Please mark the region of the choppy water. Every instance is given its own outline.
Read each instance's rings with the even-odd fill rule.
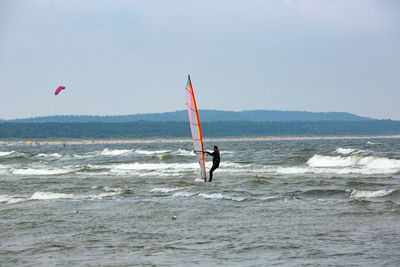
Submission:
[[[398,139],[370,140],[273,141],[265,142],[220,142],[222,164],[216,172],[213,183],[193,183],[199,169],[189,143],[136,144],[126,145],[72,145],[68,146],[0,147],[0,265],[152,265],[230,265],[251,266],[280,265],[400,265],[400,147]]]

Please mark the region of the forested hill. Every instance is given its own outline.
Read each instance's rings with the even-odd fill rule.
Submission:
[[[21,138],[30,139],[71,138],[83,138],[87,139],[106,138],[114,138],[118,139],[133,138],[190,138],[190,128],[187,122],[166,122],[136,121],[138,122],[118,123],[98,123],[94,122],[84,123],[0,123],[0,140],[10,138],[17,139]],[[400,134],[400,121],[380,120],[373,120],[369,121],[310,121],[306,122],[302,121],[284,122],[205,122],[202,124],[203,136],[208,138],[213,137],[244,137],[277,136],[336,136],[367,135],[371,136],[378,135],[396,135]]]
[[[202,122],[223,121],[238,121],[261,122],[269,122],[306,121],[361,121],[372,120],[369,118],[363,117],[349,113],[343,112],[316,112],[294,111],[259,110],[241,111],[236,112],[232,111],[204,110],[200,110],[199,115]],[[118,123],[140,121],[157,121],[161,122],[172,121],[187,121],[188,117],[186,109],[181,111],[158,113],[139,114],[112,116],[89,116],[83,115],[77,116],[73,115],[57,116],[47,116],[22,119],[9,120],[6,122],[19,122],[24,123],[29,122],[34,123],[57,122],[63,123],[74,122],[93,122]],[[0,123],[5,121],[0,120]]]

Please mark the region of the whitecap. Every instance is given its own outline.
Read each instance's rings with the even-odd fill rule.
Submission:
[[[354,199],[365,198],[370,198],[383,197],[388,195],[392,193],[395,190],[378,190],[374,191],[366,190],[348,189],[345,191],[350,193],[350,198]]]
[[[115,150],[106,148],[100,153],[100,155],[107,156],[114,156],[127,155],[133,153],[132,150],[127,150],[121,149],[123,150],[113,149]]]
[[[344,154],[345,155],[350,154],[356,151],[356,149],[348,148],[340,148],[340,147],[336,149],[335,152],[340,154]]]
[[[38,154],[37,153],[36,157],[49,157],[60,158],[64,155],[62,155],[58,153],[53,153],[49,154],[42,153]]]
[[[7,151],[9,152],[5,151],[0,151],[0,157],[3,157],[8,156],[14,153],[16,152],[14,151]]]
[[[135,150],[135,153],[143,155],[155,155],[164,154],[170,152],[170,150],[155,150],[151,151],[145,150]]]
[[[237,196],[226,196],[222,194],[218,193],[207,194],[205,193],[200,193],[199,196],[205,199],[218,199],[231,200],[235,201],[240,202],[248,198],[245,197]]]
[[[26,168],[24,169],[12,169],[9,171],[13,174],[18,175],[48,175],[65,174],[74,171],[73,169],[49,169],[41,168],[43,169],[30,168]]]
[[[183,198],[187,197],[191,197],[197,194],[198,193],[194,193],[182,191],[181,192],[177,192],[172,195],[172,197]]]
[[[210,194],[200,193],[199,196],[206,199],[222,199],[225,197],[222,194],[218,193],[214,193]]]
[[[383,157],[379,157],[370,156],[363,158],[360,161],[360,165],[364,165],[368,168],[379,169],[396,169],[400,170],[400,160],[398,159],[391,159]]]
[[[378,145],[382,143],[376,143],[369,141],[368,140],[367,145]]]
[[[358,164],[361,158],[360,156],[356,155],[344,157],[340,156],[334,156],[336,157],[331,156],[315,155],[307,161],[307,164],[311,167],[341,167],[354,166]]]
[[[152,192],[158,192],[165,193],[177,191],[183,189],[183,187],[175,187],[173,188],[154,188],[149,191]]]
[[[62,199],[75,199],[80,198],[72,194],[59,193],[47,192],[35,192],[30,198],[30,199],[35,200],[45,200]]]
[[[185,150],[181,149],[179,149],[173,152],[174,155],[184,156],[187,156],[191,157],[195,156],[195,155],[194,151]]]
[[[8,195],[4,194],[6,195],[0,195],[0,203],[13,204],[23,202],[27,200],[27,198],[23,196],[12,195]]]

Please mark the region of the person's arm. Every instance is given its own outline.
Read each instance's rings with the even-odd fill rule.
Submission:
[[[213,156],[215,152],[210,153],[209,151],[206,151],[204,152],[211,156]]]

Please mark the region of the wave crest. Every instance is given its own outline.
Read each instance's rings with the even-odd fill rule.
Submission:
[[[346,192],[350,193],[350,197],[351,199],[368,198],[372,198],[383,197],[391,194],[395,190],[378,190],[374,191],[366,190],[348,189],[347,188]]]

